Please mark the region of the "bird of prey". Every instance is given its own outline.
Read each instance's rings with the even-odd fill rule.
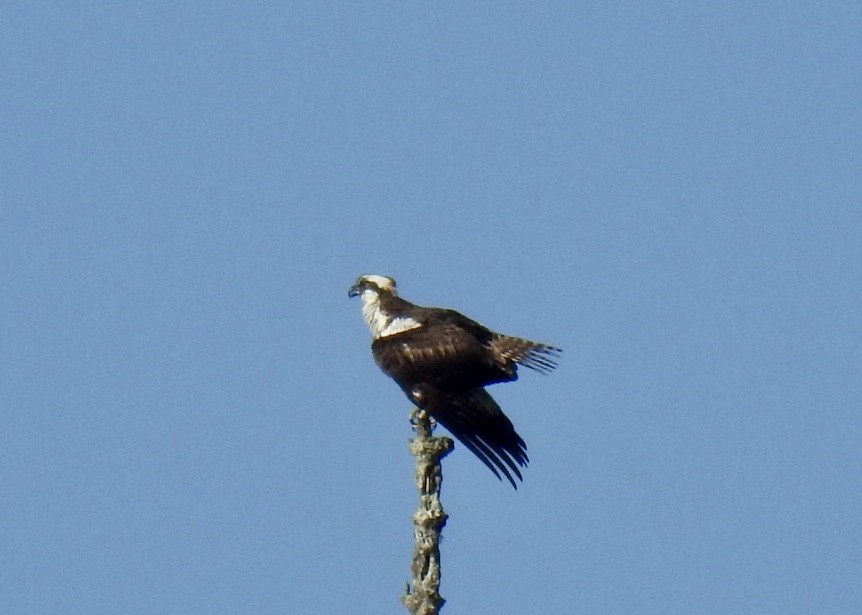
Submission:
[[[362,301],[362,314],[372,334],[372,354],[377,365],[398,384],[410,401],[429,414],[481,460],[501,481],[503,475],[517,489],[515,478],[523,480],[520,468],[528,464],[527,447],[511,422],[485,388],[489,384],[516,381],[518,365],[546,374],[556,367],[561,348],[497,333],[453,310],[418,306],[400,297],[394,279],[380,275],[362,275],[348,291],[350,297],[359,296]]]

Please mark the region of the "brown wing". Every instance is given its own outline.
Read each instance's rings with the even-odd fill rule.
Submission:
[[[526,467],[529,460],[526,451],[526,444],[515,430],[513,425],[488,392],[481,388],[459,393],[446,393],[428,385],[419,385],[413,390],[412,400],[425,410],[476,456],[502,481],[501,473],[517,490],[517,484],[514,477],[523,480],[519,467]]]
[[[490,345],[503,362],[514,362],[539,372],[548,373],[556,367],[562,349],[556,347],[520,338],[502,335],[498,334]]]
[[[512,381],[517,377],[514,364],[500,364],[486,345],[469,331],[452,323],[441,323],[431,327],[422,327],[375,340],[372,345],[372,353],[379,367],[399,383],[406,392],[416,383],[426,383],[448,391],[456,390],[463,391],[498,382]]]

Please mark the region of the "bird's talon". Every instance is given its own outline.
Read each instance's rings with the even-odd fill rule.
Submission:
[[[437,424],[432,417],[431,418],[425,410],[417,407],[412,410],[409,416],[409,418],[411,425],[415,425],[422,421],[427,420],[433,424]]]

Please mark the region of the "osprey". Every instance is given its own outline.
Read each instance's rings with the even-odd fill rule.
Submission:
[[[523,481],[519,466],[525,467],[528,462],[525,443],[515,430],[513,425],[484,387],[492,384],[515,381],[519,365],[544,373],[554,370],[561,349],[552,346],[494,332],[453,310],[417,306],[398,296],[394,278],[378,275],[362,275],[349,290],[348,297],[361,296],[363,317],[372,333],[372,355],[381,370],[395,380],[411,402],[427,412],[472,452],[501,480],[503,475],[517,488],[513,475]]]

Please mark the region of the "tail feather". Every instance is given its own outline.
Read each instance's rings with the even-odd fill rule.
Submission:
[[[557,362],[561,353],[562,349],[549,345],[515,337],[501,335],[490,344],[506,361],[513,361],[523,366],[542,373],[548,373],[557,367]]]
[[[529,460],[526,451],[526,444],[515,430],[513,425],[488,392],[480,388],[457,394],[448,394],[429,386],[422,386],[413,396],[422,408],[426,410],[457,439],[476,456],[501,480],[503,476],[517,489],[515,478],[523,480],[519,467],[526,467]]]

